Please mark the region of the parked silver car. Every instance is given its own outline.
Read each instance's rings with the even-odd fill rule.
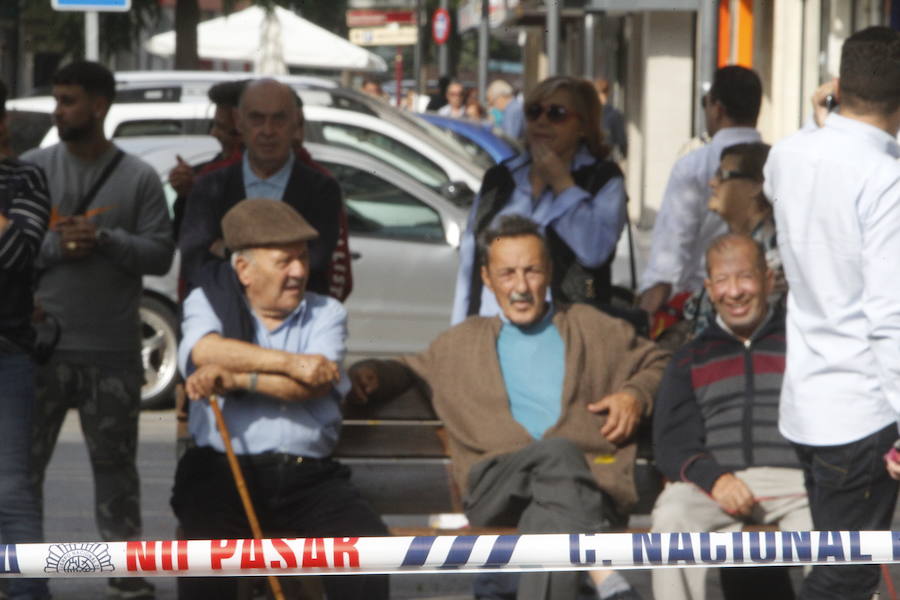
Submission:
[[[330,170],[341,184],[348,213],[354,289],[346,304],[349,314],[349,361],[364,357],[394,355],[421,350],[440,332],[448,327],[458,261],[458,243],[465,224],[466,211],[428,187],[368,155],[345,148],[308,144],[307,148],[315,160]],[[144,342],[143,355],[146,382],[142,394],[143,405],[152,406],[167,402],[177,379],[176,358],[177,328],[177,262],[166,276],[145,278],[145,293],[141,309]],[[154,167],[159,174],[171,207],[175,194],[166,181],[169,170],[176,165],[176,153],[192,164],[209,159],[218,151],[218,143],[210,136],[153,136],[117,139],[116,143],[125,150],[140,157]]]

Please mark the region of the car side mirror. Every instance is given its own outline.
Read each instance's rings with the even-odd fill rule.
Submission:
[[[474,200],[475,194],[465,182],[459,181],[450,181],[441,186],[440,191],[443,196],[458,206],[465,207],[471,206]]]

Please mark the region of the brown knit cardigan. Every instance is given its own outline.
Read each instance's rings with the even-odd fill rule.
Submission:
[[[627,510],[638,499],[633,477],[636,446],[633,442],[617,447],[599,434],[606,417],[589,412],[585,406],[615,392],[630,392],[642,402],[645,417],[651,413],[652,401],[669,355],[649,341],[636,336],[632,328],[622,320],[611,318],[588,305],[557,306],[553,321],[563,340],[566,353],[561,415],[559,421],[544,433],[544,437],[565,437],[581,447],[600,487],[610,495],[621,510]],[[461,490],[466,491],[469,471],[476,462],[517,451],[533,442],[533,437],[512,417],[496,350],[496,343],[502,323],[499,317],[471,317],[439,336],[424,353],[405,357],[395,361],[366,361],[377,370],[380,384],[375,400],[399,394],[419,380],[430,390],[432,402],[448,433],[454,476]]]

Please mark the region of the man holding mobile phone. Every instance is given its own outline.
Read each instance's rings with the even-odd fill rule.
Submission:
[[[805,471],[814,525],[817,530],[890,530],[897,497],[900,464],[882,459],[898,437],[897,424],[900,408],[900,268],[900,149],[896,138],[900,125],[900,33],[885,27],[870,27],[847,38],[842,50],[840,76],[831,89],[820,89],[822,112],[829,90],[840,103],[840,111],[827,114],[820,128],[799,132],[772,147],[765,169],[765,192],[773,203],[781,255],[789,288],[787,323],[787,357],[779,420],[780,433],[793,442]],[[878,587],[880,572],[878,565],[815,566],[801,592],[800,599],[869,600]]]

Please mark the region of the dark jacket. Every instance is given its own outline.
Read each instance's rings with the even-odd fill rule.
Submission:
[[[207,174],[197,180],[190,194],[180,234],[181,265],[182,275],[189,288],[196,287],[199,269],[207,262],[220,259],[208,250],[213,242],[222,238],[221,219],[230,208],[247,197],[243,183],[242,160],[234,164]],[[310,242],[310,274],[307,289],[322,294],[328,294],[328,271],[331,257],[338,240],[341,204],[341,192],[337,181],[296,161],[282,199],[300,213],[319,233],[319,238]]]
[[[671,481],[688,481],[709,492],[719,476],[732,471],[759,466],[800,468],[794,450],[778,430],[778,407],[785,362],[785,313],[780,309],[774,311],[746,345],[714,322],[697,337],[676,352],[666,370],[656,399],[653,423],[654,453],[658,469]]]

